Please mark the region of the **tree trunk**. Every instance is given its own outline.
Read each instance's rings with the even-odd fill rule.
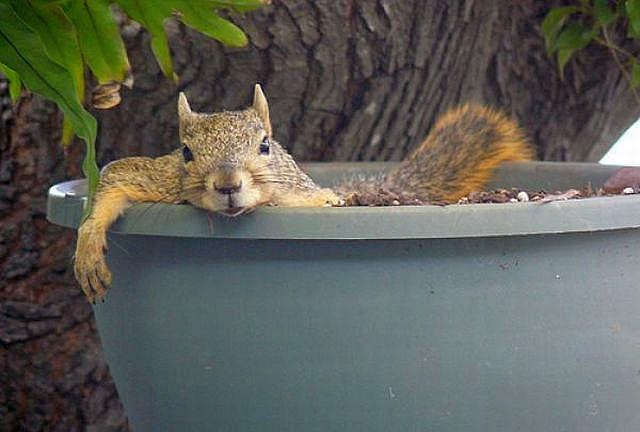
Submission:
[[[51,225],[45,219],[47,189],[53,183],[78,175],[80,146],[73,148],[66,161],[59,145],[61,117],[54,106],[38,98],[26,96],[12,111],[5,103],[1,110],[0,149],[2,158],[0,162],[0,431],[80,431],[91,425],[112,426],[121,430],[127,423],[102,354],[90,307],[74,282],[70,266],[74,236],[72,231]]]
[[[178,26],[172,26],[176,68],[181,78],[177,89],[164,79],[146,47],[146,38],[138,34],[133,41],[136,87],[126,94],[122,106],[101,115],[100,154],[105,161],[135,153],[161,155],[177,145],[175,103],[178,90],[186,91],[193,108],[205,111],[240,108],[249,103],[254,81],[262,83],[269,99],[276,137],[300,160],[399,160],[422,140],[440,114],[461,103],[473,101],[496,106],[517,118],[535,143],[541,160],[596,161],[640,114],[640,108],[607,50],[593,47],[567,66],[565,82],[560,79],[556,64],[547,57],[539,27],[551,1],[438,2],[421,0],[313,1],[281,1],[237,21],[249,34],[253,45],[246,49],[224,49],[217,43]]]
[[[440,114],[459,103],[473,101],[497,106],[517,118],[530,135],[542,160],[597,161],[614,141],[640,114],[624,79],[607,52],[597,47],[579,55],[567,68],[565,82],[559,79],[556,65],[547,58],[538,26],[552,2],[531,0],[482,2],[464,1],[441,2],[421,0],[280,0],[257,12],[235,19],[250,34],[251,46],[246,49],[223,49],[219,44],[176,24],[169,25],[176,69],[181,78],[178,87],[163,78],[149,50],[148,36],[129,24],[124,30],[136,81],[134,90],[125,91],[123,103],[112,111],[100,112],[99,155],[101,164],[127,155],[161,155],[177,146],[176,93],[185,90],[194,109],[205,111],[240,108],[249,103],[253,82],[262,82],[269,99],[276,137],[300,160],[399,160],[421,141]],[[4,88],[0,141],[0,430],[83,430],[88,424],[126,429],[126,421],[100,351],[91,311],[73,280],[69,267],[74,233],[49,225],[44,218],[46,189],[52,183],[77,176],[82,147],[78,142],[64,155],[58,146],[60,119],[52,105],[28,96],[11,110],[6,104]]]

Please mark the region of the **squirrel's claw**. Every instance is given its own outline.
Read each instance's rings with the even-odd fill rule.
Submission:
[[[344,199],[334,193],[333,191],[329,190],[328,196],[326,202],[325,207],[340,207],[345,206],[346,203]]]
[[[97,267],[96,270],[90,273],[89,278],[90,284],[93,290],[94,294],[93,298],[96,300],[102,300],[106,293],[107,288],[98,273]]]
[[[95,300],[88,279],[88,274],[78,267],[77,260],[74,266],[74,274],[76,279],[80,285],[81,288],[87,298],[89,302],[95,304]]]
[[[74,271],[77,279],[82,289],[89,301],[94,303],[98,300],[103,299],[111,282],[111,274],[102,255],[97,261],[89,260],[80,260],[76,259],[76,263]]]
[[[76,262],[74,267],[74,271],[76,278],[79,283],[81,288],[89,301],[95,304],[96,301],[103,299],[111,282],[111,274],[106,265],[103,258],[97,262],[90,263],[92,261],[82,259],[80,260],[76,258]]]

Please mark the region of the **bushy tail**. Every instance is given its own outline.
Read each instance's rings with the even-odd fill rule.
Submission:
[[[384,183],[385,189],[412,192],[426,201],[441,201],[454,202],[473,191],[482,190],[498,166],[504,162],[530,160],[534,158],[534,152],[518,125],[504,115],[486,107],[474,105],[465,105],[449,112],[439,119],[426,139],[401,165],[388,175]]]

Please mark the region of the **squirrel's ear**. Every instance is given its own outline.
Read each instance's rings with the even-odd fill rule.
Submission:
[[[260,84],[256,84],[254,91],[253,107],[256,111],[261,119],[264,127],[268,135],[271,136],[272,134],[272,130],[269,115],[269,110],[267,101]]]
[[[178,99],[178,113],[180,118],[182,118],[192,113],[192,112],[186,97],[184,93],[180,92]]]

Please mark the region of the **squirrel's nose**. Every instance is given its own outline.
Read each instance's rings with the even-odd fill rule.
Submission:
[[[241,181],[234,185],[225,185],[220,187],[216,185],[214,186],[216,191],[221,194],[228,195],[230,195],[237,192],[241,189],[242,185],[242,181]]]

